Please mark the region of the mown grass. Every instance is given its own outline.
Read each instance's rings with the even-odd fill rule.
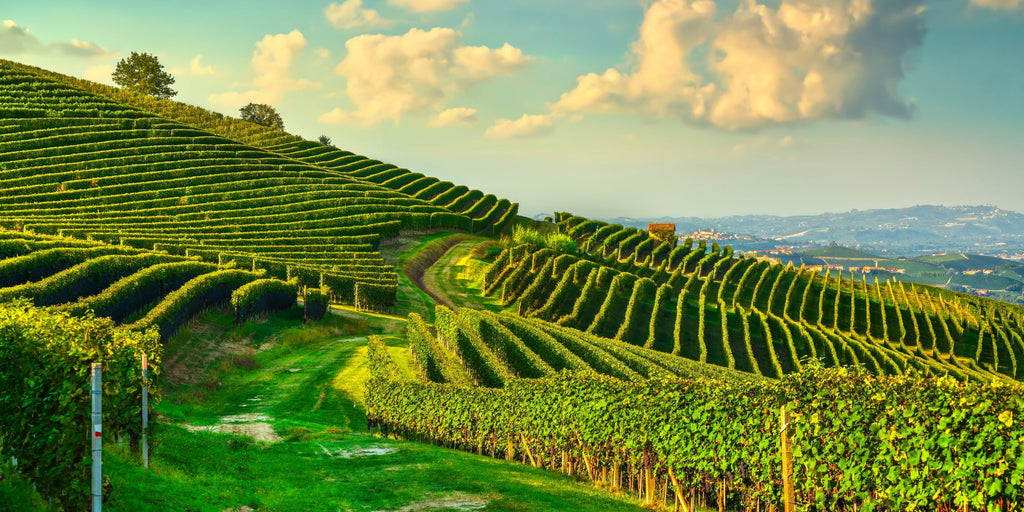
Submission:
[[[157,410],[163,417],[154,434],[152,470],[142,470],[135,454],[109,444],[105,450],[105,468],[114,485],[106,509],[116,511],[181,510],[210,511],[236,510],[244,506],[259,510],[291,511],[324,510],[433,510],[485,506],[489,510],[638,510],[636,501],[548,471],[429,445],[374,437],[365,433],[366,421],[361,402],[362,386],[369,376],[366,361],[366,334],[395,330],[394,320],[385,316],[332,315],[319,324],[305,326],[293,311],[233,330],[226,312],[209,313],[169,343],[168,351],[197,350],[228,340],[253,350],[244,356],[225,354],[208,364],[204,377],[189,385],[168,386]],[[224,416],[249,413],[264,415],[283,442],[265,443],[234,435],[187,430],[185,425],[215,425]],[[396,335],[385,336],[390,349],[403,371],[410,372],[405,341]],[[345,457],[369,450],[378,454]]]
[[[425,286],[446,297],[455,307],[468,307],[498,312],[502,310],[499,300],[494,297],[483,297],[483,275],[489,263],[474,255],[474,248],[482,242],[468,241],[457,244],[446,252],[425,272],[423,281]]]

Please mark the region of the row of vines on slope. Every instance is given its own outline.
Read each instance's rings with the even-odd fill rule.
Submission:
[[[1024,326],[1024,312],[1018,307],[900,282],[870,283],[866,280],[818,275],[805,269],[746,258],[725,257],[723,253],[701,252],[690,272],[681,264],[672,271],[618,262],[589,254],[574,255],[528,245],[507,245],[484,275],[484,293],[498,295],[503,306],[516,307],[521,315],[535,317],[586,332],[726,367],[773,377],[799,370],[804,360],[818,359],[828,366],[863,365],[874,374],[901,374],[911,370],[984,380],[1024,375],[1024,342],[1019,334]]]
[[[645,496],[649,504],[659,495],[693,510],[695,502],[717,502],[718,509],[780,510],[782,492],[779,429],[779,407],[785,403],[794,417],[789,427],[793,445],[797,503],[799,510],[1017,510],[1024,502],[1024,466],[1018,464],[1024,430],[1019,418],[1024,411],[1024,395],[1018,386],[959,382],[951,378],[875,377],[859,371],[813,367],[776,381],[650,379],[626,381],[587,372],[564,372],[547,379],[509,379],[503,388],[468,387],[455,384],[398,380],[392,372],[377,372],[367,384],[367,404],[371,427],[390,435],[421,440],[583,476],[613,488],[627,487]],[[381,363],[387,353],[370,354],[378,369],[393,366]]]

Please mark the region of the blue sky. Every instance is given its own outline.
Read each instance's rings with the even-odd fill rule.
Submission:
[[[310,138],[327,133],[339,147],[519,201],[525,214],[563,210],[591,216],[711,216],[752,213],[797,214],[922,204],[992,204],[1024,212],[1024,65],[1024,2],[1020,0],[746,0],[568,1],[405,0],[160,2],[13,1],[0,4],[0,56],[91,79],[107,80],[114,64],[134,50],[156,54],[176,78],[177,99],[231,115],[247,101],[268,102],[280,111],[288,131]]]

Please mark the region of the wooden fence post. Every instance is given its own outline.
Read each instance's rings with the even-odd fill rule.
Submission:
[[[795,493],[793,477],[792,442],[788,430],[791,423],[791,416],[786,404],[782,404],[780,412],[780,427],[782,468],[784,507],[784,512],[795,512]]]
[[[91,363],[91,435],[92,469],[91,496],[92,512],[101,512],[102,502],[102,397],[102,381],[101,377],[102,367],[101,363]]]
[[[147,434],[149,418],[148,403],[148,358],[146,354],[142,354],[142,427],[141,446],[144,468],[149,469],[149,449],[147,439]]]

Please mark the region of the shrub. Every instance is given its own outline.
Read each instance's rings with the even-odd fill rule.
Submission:
[[[317,321],[322,319],[325,315],[328,309],[329,305],[328,297],[326,293],[320,289],[314,288],[306,288],[304,295],[304,318],[308,321]]]

